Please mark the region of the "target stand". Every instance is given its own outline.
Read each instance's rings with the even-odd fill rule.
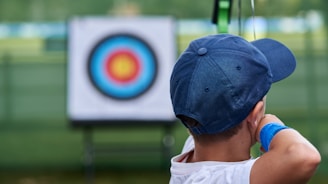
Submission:
[[[110,154],[114,152],[131,153],[145,151],[161,151],[163,155],[163,162],[169,163],[168,159],[171,155],[174,138],[171,133],[176,119],[172,107],[169,90],[170,75],[176,59],[176,47],[175,24],[173,19],[169,17],[138,17],[130,18],[92,17],[75,17],[68,22],[68,46],[69,50],[68,61],[68,82],[67,111],[68,117],[73,127],[79,127],[83,129],[85,152],[85,161],[88,181],[92,181],[94,162],[95,157],[100,154]],[[94,129],[106,129],[137,129],[162,128],[164,132],[160,141],[154,146],[144,144],[125,147],[114,145],[98,145],[94,139]]]
[[[167,169],[170,163],[170,159],[173,154],[173,148],[175,141],[173,134],[174,122],[156,122],[158,126],[150,126],[141,122],[136,126],[131,126],[131,122],[120,122],[120,124],[124,123],[131,128],[135,130],[141,128],[143,131],[148,130],[152,131],[157,128],[159,128],[162,130],[160,139],[155,141],[153,139],[149,139],[152,141],[134,143],[124,142],[121,141],[118,143],[113,142],[107,143],[102,142],[100,143],[96,141],[94,135],[94,131],[99,127],[87,126],[83,127],[84,160],[86,183],[90,184],[94,183],[95,173],[95,160],[99,157],[110,157],[114,155],[121,155],[118,157],[125,157],[128,161],[130,156],[136,156],[145,154],[150,155],[157,155],[161,157],[160,169]],[[110,126],[110,130],[117,129],[122,129],[122,126],[116,127]],[[158,124],[161,124],[160,128]]]

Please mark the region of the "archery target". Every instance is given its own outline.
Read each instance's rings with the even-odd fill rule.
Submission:
[[[91,53],[89,58],[88,69],[89,77],[93,84],[102,94],[115,99],[129,99],[134,98],[142,94],[151,87],[156,77],[157,69],[157,60],[154,52],[148,44],[140,38],[129,34],[121,34],[117,35],[112,35],[100,41],[94,48]]]
[[[176,60],[175,23],[171,17],[145,17],[123,18],[97,17],[76,17],[69,20],[68,25],[68,83],[67,111],[68,117],[74,125],[87,125],[110,124],[114,122],[149,122],[160,123],[175,122],[175,117],[170,98],[169,88],[170,75]]]

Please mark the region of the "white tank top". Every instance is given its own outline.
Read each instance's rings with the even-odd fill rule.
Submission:
[[[185,163],[188,153],[194,149],[194,142],[191,136],[189,136],[184,146],[181,154],[176,156],[171,159],[171,173],[170,184],[250,184],[250,172],[253,165],[256,159],[250,159],[245,161],[237,162],[227,162],[207,161],[191,163]]]

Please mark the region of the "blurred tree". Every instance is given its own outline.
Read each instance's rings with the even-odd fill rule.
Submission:
[[[0,21],[20,21],[24,19],[28,18],[29,11],[27,8],[29,3],[28,1],[10,0],[0,0]]]
[[[142,7],[142,14],[149,15],[157,14],[158,15],[171,15],[177,18],[177,19],[184,18],[209,18],[211,15],[212,8],[213,4],[213,0],[204,1],[194,0],[165,0],[167,1],[161,0],[130,0],[130,2],[134,1],[135,3],[139,2],[140,3],[140,7]]]
[[[294,16],[298,13],[299,9],[298,10],[299,5],[301,2],[301,0],[291,0],[287,1],[283,0],[277,0],[273,1],[267,0],[255,0],[256,9],[256,13],[260,15],[271,16],[275,17],[280,16]]]
[[[201,0],[77,0],[0,0],[0,22],[17,21],[58,21],[67,19],[71,16],[100,15],[118,15],[120,10],[121,12],[123,6],[138,9],[138,13],[145,15],[170,15],[176,17],[177,19],[188,18],[210,18],[212,13],[213,5],[213,0],[199,1]],[[310,8],[319,8],[323,10],[322,12],[327,13],[328,6],[326,6],[326,1],[322,0],[291,0],[287,1],[283,0],[277,0],[273,1],[267,0],[254,0],[256,8],[255,11],[256,15],[268,17],[269,16],[294,16],[298,14],[300,10],[306,10]],[[247,17],[251,15],[251,0],[242,0],[242,16]],[[233,2],[234,8],[232,13],[235,17],[237,13],[236,7],[237,0]]]

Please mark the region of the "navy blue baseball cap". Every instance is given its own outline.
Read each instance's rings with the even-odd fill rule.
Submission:
[[[195,119],[200,123],[196,126],[185,125],[192,132],[197,135],[206,134],[213,134],[222,132],[235,126],[242,122],[248,115],[257,103],[266,95],[270,88],[272,83],[282,80],[291,74],[295,70],[296,64],[295,58],[291,51],[283,44],[272,39],[265,38],[249,42],[241,37],[229,34],[220,34],[203,37],[192,41],[186,50],[181,54],[176,63],[172,72],[170,83],[170,90],[173,107],[176,117],[183,115]]]

